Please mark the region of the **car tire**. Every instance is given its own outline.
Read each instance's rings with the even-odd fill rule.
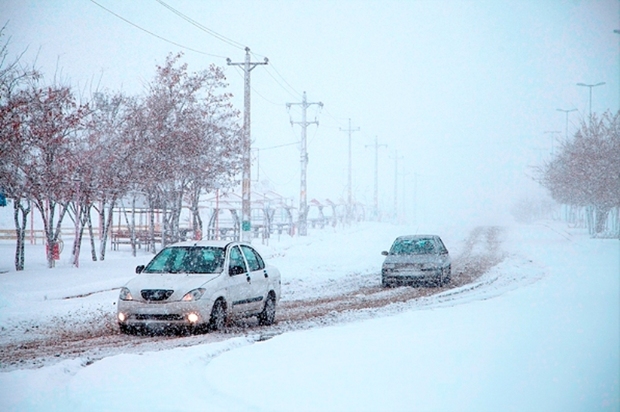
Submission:
[[[381,282],[382,287],[385,288],[390,288],[392,286],[391,283],[388,282],[385,277],[382,277]]]
[[[447,274],[445,278],[445,284],[449,284],[451,280],[451,265],[449,265],[447,269]]]
[[[258,316],[259,325],[263,326],[267,326],[271,325],[275,322],[276,310],[276,304],[274,296],[270,294],[266,301],[262,312]]]
[[[446,269],[442,269],[441,279],[440,286],[444,286],[450,283],[451,277],[451,269],[449,265]]]
[[[223,330],[226,324],[227,317],[226,312],[226,305],[222,299],[218,299],[214,304],[211,313],[209,322],[207,328],[210,331],[218,331]]]

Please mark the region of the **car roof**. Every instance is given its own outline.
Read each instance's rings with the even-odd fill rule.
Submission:
[[[231,241],[223,240],[194,240],[190,241],[184,241],[172,244],[166,247],[189,247],[193,246],[204,247],[215,247],[224,248],[231,244],[240,244],[252,246],[244,242]]]
[[[405,235],[397,237],[397,240],[409,240],[428,239],[436,239],[440,237],[436,235]]]

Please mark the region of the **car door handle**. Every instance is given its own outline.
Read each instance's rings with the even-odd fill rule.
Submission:
[[[268,274],[266,270],[264,272],[264,277],[267,278],[268,278]]]
[[[247,282],[250,283],[251,281],[251,277],[250,279],[249,273],[246,278]]]

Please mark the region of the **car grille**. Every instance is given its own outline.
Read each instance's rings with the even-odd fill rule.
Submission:
[[[184,319],[183,315],[177,314],[136,314],[134,316],[136,320],[143,321],[153,320],[158,321],[183,321]]]
[[[422,271],[434,271],[438,269],[438,267],[430,266],[426,264],[418,263],[401,263],[399,264],[395,264],[393,268],[385,268],[383,272],[393,272]]]
[[[147,301],[162,301],[167,299],[173,294],[174,290],[152,289],[154,290],[141,290],[141,297]]]

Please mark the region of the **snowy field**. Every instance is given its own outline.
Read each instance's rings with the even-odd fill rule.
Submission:
[[[252,327],[245,333],[218,333],[185,338],[189,344],[178,347],[111,351],[47,361],[42,364],[0,365],[0,411],[100,411],[117,410],[184,411],[188,410],[237,411],[620,411],[620,241],[591,239],[584,233],[549,221],[526,226],[504,226],[501,232],[501,261],[472,282],[407,302],[371,309],[335,314],[331,322],[314,322],[290,331],[274,325],[269,339]],[[118,335],[114,324],[115,304],[119,287],[132,277],[135,266],[147,262],[151,255],[144,253],[133,259],[128,249],[107,252],[106,262],[91,262],[84,246],[79,270],[68,265],[67,247],[55,269],[47,270],[41,245],[27,246],[26,271],[13,271],[13,243],[1,242],[0,251],[0,292],[0,351],[12,345],[34,341],[54,329],[70,332],[94,326],[127,341],[127,347],[152,338]],[[465,253],[472,227],[448,227],[406,228],[388,224],[364,223],[350,227],[311,232],[307,238],[274,237],[268,245],[253,242],[269,262],[279,267],[283,276],[282,303],[346,294],[378,285],[382,255],[396,235],[427,231],[441,235],[453,258]]]

